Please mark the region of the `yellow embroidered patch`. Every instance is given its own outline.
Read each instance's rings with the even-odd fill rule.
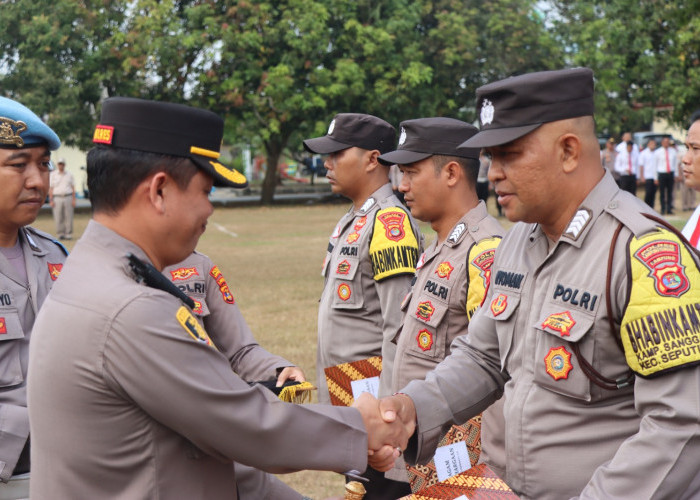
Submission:
[[[642,376],[652,376],[668,370],[700,363],[700,272],[689,252],[676,235],[664,229],[632,240],[629,246],[631,270],[631,289],[629,303],[621,323],[621,336],[627,362],[632,370]]]
[[[482,240],[473,245],[470,249],[467,260],[468,264],[468,274],[469,282],[467,293],[466,312],[469,321],[475,311],[482,303],[489,286],[491,273],[491,267],[493,263],[496,248],[501,240],[500,236]]]
[[[216,347],[208,335],[206,331],[185,306],[181,306],[176,313],[176,317],[181,326],[197,341],[210,346],[216,349]]]
[[[418,255],[418,242],[410,223],[410,219],[404,211],[398,208],[392,207],[377,212],[369,250],[374,278],[377,281],[400,274],[411,274],[415,272]]]

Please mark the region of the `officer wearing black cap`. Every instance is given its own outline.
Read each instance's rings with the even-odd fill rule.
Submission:
[[[14,481],[29,471],[29,422],[26,398],[26,382],[30,341],[36,313],[60,273],[66,255],[65,249],[50,236],[29,226],[36,218],[49,190],[50,154],[60,146],[60,140],[53,130],[29,109],[13,100],[0,96],[0,481],[6,484],[14,473]],[[24,487],[28,496],[28,481]],[[4,487],[0,487],[1,496]]]
[[[630,499],[651,498],[691,499],[700,497],[700,474],[695,457],[700,455],[700,428],[697,421],[700,404],[700,342],[697,334],[700,303],[700,275],[698,259],[687,243],[642,201],[621,190],[601,165],[593,118],[593,73],[587,68],[525,74],[478,88],[477,103],[482,130],[464,143],[464,147],[483,147],[492,159],[489,175],[507,217],[515,223],[498,247],[484,304],[471,319],[468,336],[455,339],[451,355],[422,381],[413,381],[398,395],[382,402],[382,408],[397,410],[404,422],[417,421],[417,435],[405,455],[415,461],[431,457],[442,422],[468,418],[485,408],[505,390],[506,452],[506,481],[523,499],[602,498]]]
[[[390,395],[392,364],[396,347],[392,340],[401,325],[400,301],[408,291],[422,245],[422,237],[415,221],[394,194],[389,179],[389,167],[379,162],[379,155],[391,151],[395,142],[395,128],[381,119],[368,114],[342,113],[334,117],[325,136],[304,140],[304,147],[313,153],[327,155],[324,164],[332,191],[350,198],[353,203],[347,214],[339,221],[331,235],[322,271],[325,281],[319,307],[317,365],[318,395],[320,402],[330,402],[324,368],[381,355],[383,360],[379,394]],[[381,483],[382,477],[370,470],[371,480],[366,498],[395,498],[411,491],[402,484]]]
[[[437,236],[420,257],[410,294],[403,301],[404,320],[401,332],[396,338],[397,350],[393,365],[392,392],[398,391],[412,380],[421,379],[449,354],[450,345],[456,337],[467,334],[470,319],[482,301],[489,282],[490,270],[496,248],[505,232],[497,220],[488,214],[485,203],[477,198],[476,181],[480,164],[478,148],[459,148],[460,144],[478,132],[474,126],[453,118],[433,117],[405,121],[400,124],[400,136],[397,149],[378,157],[381,162],[398,164],[403,176],[399,189],[404,194],[406,203],[415,217],[430,224]],[[502,411],[499,406],[482,419],[490,424],[495,438],[503,434]],[[502,457],[503,444],[493,440],[485,446],[492,455]],[[406,480],[406,469],[402,467],[387,473],[388,477]],[[479,430],[479,419],[474,419],[468,424]]]
[[[93,203],[93,218],[66,263],[62,275],[35,322],[35,338],[30,353],[29,402],[32,433],[32,496],[38,498],[138,498],[237,499],[234,461],[270,472],[285,472],[307,468],[341,471],[364,468],[368,450],[406,445],[405,433],[397,426],[376,429],[372,441],[367,441],[366,426],[374,426],[375,419],[355,408],[287,404],[263,387],[251,387],[234,374],[227,358],[192,313],[196,304],[160,274],[160,270],[191,255],[213,209],[208,196],[213,184],[232,187],[245,186],[245,178],[218,161],[224,121],[212,112],[181,105],[122,98],[106,99],[93,141],[98,145],[87,154],[88,183]]]

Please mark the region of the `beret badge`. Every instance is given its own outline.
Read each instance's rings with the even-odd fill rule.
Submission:
[[[24,145],[24,141],[20,135],[20,134],[28,128],[25,123],[21,121],[17,121],[4,117],[0,117],[0,144],[13,144],[18,147],[22,147]]]
[[[485,99],[483,102],[481,111],[480,116],[482,125],[487,125],[492,123],[494,116],[494,107],[492,103],[489,99]]]

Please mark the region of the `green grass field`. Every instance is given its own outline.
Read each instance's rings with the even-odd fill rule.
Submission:
[[[305,206],[285,206],[270,208],[217,208],[210,219],[207,231],[200,240],[198,250],[210,256],[223,272],[244,315],[260,344],[272,352],[282,355],[302,368],[310,380],[315,380],[317,311],[323,280],[320,274],[329,236],[336,223],[349,207],[345,204]],[[343,495],[344,478],[340,475],[328,472],[305,471],[280,477],[303,494],[316,499]],[[34,226],[50,233],[54,233],[53,221],[49,213],[42,213]],[[75,221],[75,237],[80,237],[88,221],[88,214],[78,214]],[[433,240],[434,233],[427,224],[420,224],[428,242]],[[678,227],[682,227],[690,213],[677,215],[673,222]],[[495,207],[490,199],[490,212],[496,214]],[[506,228],[511,225],[507,220],[500,219]],[[65,245],[70,249],[75,244],[74,240]]]

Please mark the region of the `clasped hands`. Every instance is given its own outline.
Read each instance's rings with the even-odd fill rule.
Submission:
[[[407,446],[409,439],[415,430],[416,422],[416,414],[415,407],[411,398],[403,394],[398,394],[378,400],[369,393],[363,393],[355,401],[353,405],[361,413],[368,437],[368,464],[378,471],[389,471],[393,466],[395,461]]]

